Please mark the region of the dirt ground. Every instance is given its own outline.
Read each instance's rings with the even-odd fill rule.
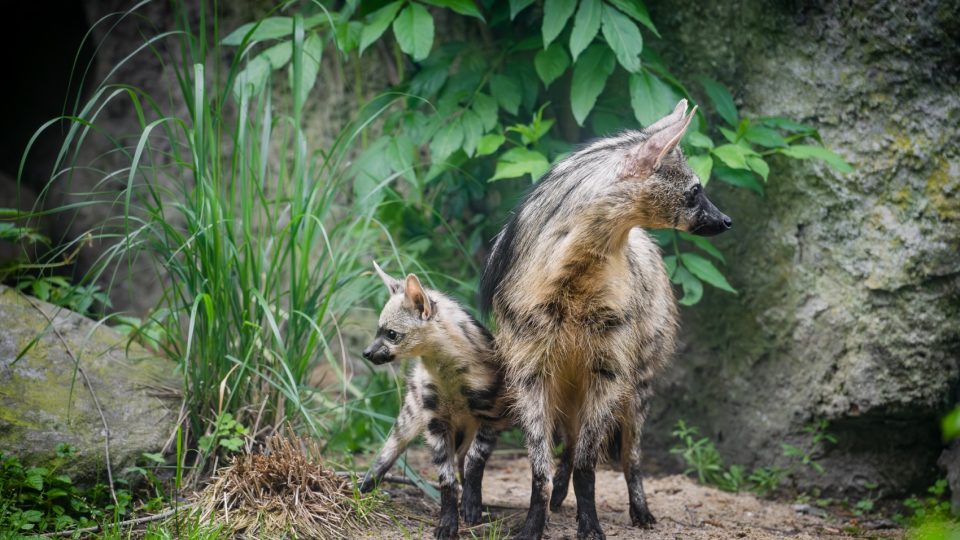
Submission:
[[[628,511],[628,497],[623,474],[603,465],[596,474],[597,508],[607,539],[677,540],[694,539],[730,539],[903,538],[903,532],[884,520],[859,522],[854,516],[830,514],[820,509],[757,498],[750,494],[733,494],[700,485],[690,478],[679,475],[651,477],[644,482],[651,510],[659,522],[651,530],[642,530],[631,526]],[[521,525],[528,505],[530,477],[526,456],[495,454],[490,460],[485,475],[483,489],[484,505],[491,508],[490,520],[499,524],[466,528],[461,523],[460,538],[506,538],[511,527],[515,530]],[[397,515],[396,524],[369,531],[363,538],[433,538],[432,530],[439,508],[415,487],[392,484],[383,486]],[[571,489],[560,512],[549,515],[545,538],[550,540],[571,539],[576,537],[575,500]],[[407,453],[410,464],[429,478],[436,478],[423,451]]]

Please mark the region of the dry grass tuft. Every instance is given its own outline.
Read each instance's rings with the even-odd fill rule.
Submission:
[[[306,538],[346,538],[366,524],[390,518],[376,510],[379,500],[357,496],[349,481],[322,466],[317,442],[275,435],[267,441],[265,452],[259,454],[246,454],[236,457],[231,464],[218,470],[212,482],[196,496],[201,523],[221,525],[230,537],[268,538],[283,537]]]

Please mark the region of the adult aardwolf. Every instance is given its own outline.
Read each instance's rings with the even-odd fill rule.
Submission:
[[[619,436],[620,457],[628,485],[632,523],[650,527],[655,521],[647,506],[641,480],[641,430],[649,408],[653,378],[670,362],[677,328],[677,310],[670,283],[656,245],[640,227],[674,228],[702,235],[713,235],[730,228],[732,222],[706,198],[699,180],[686,163],[678,145],[697,109],[686,115],[685,99],[667,116],[643,131],[631,131],[595,142],[559,162],[527,196],[497,238],[481,282],[480,299],[483,312],[494,311],[498,324],[495,343],[504,363],[508,385],[516,394],[516,414],[525,432],[533,476],[530,506],[520,538],[540,538],[545,524],[547,498],[553,485],[552,509],[557,509],[566,493],[571,471],[577,503],[578,538],[604,539],[595,509],[595,463],[605,439]],[[551,483],[551,442],[554,428],[562,437],[566,447],[556,476]]]

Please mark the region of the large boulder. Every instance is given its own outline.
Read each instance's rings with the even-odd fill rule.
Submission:
[[[960,8],[956,1],[805,3],[745,0],[731,3],[663,2],[650,7],[664,35],[666,57],[690,82],[707,75],[728,85],[746,116],[784,115],[819,127],[826,144],[856,166],[853,174],[840,174],[818,163],[774,159],[765,198],[712,183],[707,190],[736,222],[733,230],[717,240],[728,259],[727,272],[740,295],[709,291],[701,304],[684,312],[685,345],[662,388],[651,430],[654,448],[670,446],[669,428],[680,417],[698,425],[718,443],[727,460],[752,466],[795,464],[783,453],[782,443],[807,444],[811,436],[802,429],[818,419],[828,419],[838,444],[822,443],[815,453],[828,475],[800,467],[794,476],[800,488],[816,487],[852,495],[878,483],[881,494],[923,489],[937,475],[935,464],[942,449],[937,418],[956,400],[960,373],[960,88]]]
[[[133,464],[145,452],[159,452],[175,431],[181,386],[174,362],[156,357],[137,345],[127,346],[127,339],[105,326],[62,308],[26,297],[12,289],[0,286],[0,385],[0,453],[17,456],[27,464],[42,465],[53,458],[59,443],[69,443],[78,449],[78,456],[60,470],[81,480],[104,479],[105,431],[101,409],[109,432],[110,463],[115,473]]]

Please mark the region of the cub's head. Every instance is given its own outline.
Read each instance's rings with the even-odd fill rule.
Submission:
[[[435,314],[436,306],[414,274],[409,274],[403,282],[388,275],[374,262],[374,268],[390,292],[390,297],[380,314],[378,329],[373,341],[363,352],[363,357],[378,365],[392,361],[397,358],[421,356],[428,346],[428,326]]]
[[[673,228],[704,236],[716,235],[731,228],[732,220],[717,208],[706,196],[701,181],[688,165],[678,145],[696,112],[696,107],[686,116],[687,100],[681,100],[672,113],[651,125],[643,132],[646,138],[626,151],[621,163],[619,182],[629,182],[639,216],[639,225],[650,228]]]

